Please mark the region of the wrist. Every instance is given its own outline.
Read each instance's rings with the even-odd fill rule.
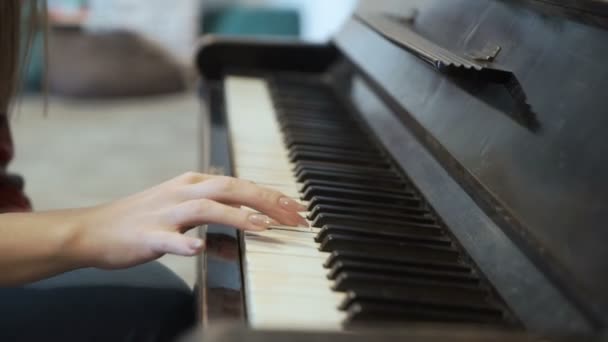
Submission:
[[[18,285],[42,279],[75,269],[89,266],[83,252],[87,250],[82,247],[83,227],[82,213],[78,210],[65,210],[34,213],[24,213],[2,214],[0,229],[0,249],[2,258],[0,258],[0,286],[9,285]]]
[[[73,209],[75,210],[64,211],[58,215],[60,217],[58,230],[60,245],[59,243],[58,259],[71,269],[83,268],[88,267],[92,267],[94,263],[91,253],[92,247],[90,233],[90,221],[88,218],[90,215],[90,209]]]

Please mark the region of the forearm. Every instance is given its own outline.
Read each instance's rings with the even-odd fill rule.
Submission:
[[[0,214],[0,286],[14,286],[45,278],[71,270],[86,266],[78,255],[77,247],[81,225],[80,215],[78,210],[35,213]]]
[[[279,192],[260,187],[251,182],[220,176],[187,173],[150,189],[119,200],[89,208],[28,214],[0,214],[0,286],[18,285],[45,278],[78,268],[93,267],[108,269],[117,269],[130,267],[157,259],[166,253],[188,256],[195,256],[203,250],[205,244],[201,239],[184,235],[185,231],[202,224],[214,223],[232,226],[245,230],[261,231],[272,225],[307,226],[307,221],[297,213],[307,208]],[[254,212],[241,206],[259,211]]]

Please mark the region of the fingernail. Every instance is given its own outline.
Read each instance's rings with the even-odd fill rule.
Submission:
[[[250,222],[254,224],[254,225],[264,229],[268,228],[270,225],[274,224],[274,221],[267,216],[266,215],[258,214],[253,214],[248,217]]]
[[[200,249],[203,245],[203,241],[199,239],[195,239],[197,240],[191,240],[190,243],[191,248],[196,249]]]
[[[307,207],[303,205],[288,197],[280,197],[279,202],[280,206],[287,210],[294,211],[304,211],[308,208]]]
[[[298,227],[306,228],[310,227],[310,226],[307,220],[304,218],[300,216],[299,219]]]

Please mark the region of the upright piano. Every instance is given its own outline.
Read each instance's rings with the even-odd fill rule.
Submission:
[[[208,249],[199,260],[198,301],[200,321],[207,330],[230,322],[245,328],[238,336],[270,341],[257,335],[259,331],[278,334],[308,332],[324,341],[354,341],[358,331],[381,329],[383,334],[424,330],[474,340],[461,329],[483,329],[482,337],[522,332],[552,336],[602,334],[608,323],[608,107],[608,2],[595,0],[406,0],[398,1],[366,1],[327,45],[261,39],[205,38],[196,59],[201,76],[203,146],[212,146],[204,158],[203,171],[236,176],[279,190],[307,205],[310,227],[275,226],[264,232],[240,232],[230,227],[211,225],[202,230]]]

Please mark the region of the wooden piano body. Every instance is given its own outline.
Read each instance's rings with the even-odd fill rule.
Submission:
[[[282,41],[206,38],[196,59],[203,79],[200,93],[204,103],[203,138],[213,148],[209,160],[204,161],[204,170],[236,175],[233,136],[227,117],[226,82],[229,76],[267,80],[283,77],[316,79],[330,90],[338,103],[363,126],[362,131],[403,174],[462,253],[462,257],[504,306],[500,328],[551,334],[604,332],[608,322],[608,171],[608,111],[604,94],[608,88],[608,4],[600,1],[538,0],[505,1],[491,0],[407,0],[382,7],[370,1],[346,24],[329,45],[313,45]],[[205,326],[227,321],[248,324],[247,264],[243,249],[244,235],[229,227],[210,225],[204,232],[209,251],[200,259],[199,312]],[[401,328],[420,323],[446,323],[445,316],[411,315],[394,321]]]

